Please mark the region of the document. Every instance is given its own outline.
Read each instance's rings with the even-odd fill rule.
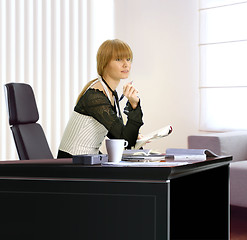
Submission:
[[[218,155],[208,149],[188,149],[172,148],[168,148],[166,151],[166,159],[172,158],[171,159],[184,161],[191,160],[201,160],[203,161],[207,159],[207,157],[217,157]]]
[[[139,149],[146,144],[146,143],[151,141],[155,139],[159,139],[167,136],[170,134],[171,134],[172,130],[172,126],[170,125],[168,125],[151,133],[147,135],[146,135],[142,138],[137,140],[136,144],[134,148],[135,149]]]

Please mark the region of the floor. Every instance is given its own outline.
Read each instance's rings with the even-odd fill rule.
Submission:
[[[230,227],[230,239],[233,240],[247,240],[247,208],[243,208],[239,207],[231,206],[231,210]]]

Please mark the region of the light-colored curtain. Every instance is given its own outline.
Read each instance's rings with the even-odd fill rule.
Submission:
[[[39,122],[44,129],[48,141],[55,158],[61,138],[63,132],[74,106],[75,101],[82,88],[88,81],[97,76],[96,69],[96,52],[99,46],[104,40],[113,38],[113,0],[0,0],[0,102],[1,106],[0,111],[0,160],[14,159],[18,159],[12,135],[8,123],[5,99],[3,88],[4,84],[10,82],[24,82],[30,84],[34,91],[38,107],[40,118]]]

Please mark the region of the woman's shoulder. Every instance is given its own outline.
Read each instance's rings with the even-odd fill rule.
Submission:
[[[100,91],[105,92],[102,84],[100,83],[102,82],[97,81],[96,83],[92,85],[90,89],[95,89]]]
[[[79,101],[85,101],[90,104],[91,103],[95,101],[93,100],[98,100],[99,102],[99,100],[103,102],[107,102],[109,101],[107,96],[105,95],[104,91],[96,88],[89,88],[82,97]]]
[[[88,112],[89,108],[93,107],[106,105],[110,105],[110,103],[107,97],[103,92],[97,89],[89,88],[81,98],[80,98],[75,107],[74,110],[79,113],[85,114]]]

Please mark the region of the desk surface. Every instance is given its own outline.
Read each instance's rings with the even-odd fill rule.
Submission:
[[[95,165],[90,166],[88,165],[83,165],[73,164],[72,159],[53,159],[31,160],[3,161],[0,161],[0,178],[17,177],[26,177],[59,178],[94,179],[110,179],[127,180],[145,180],[164,181],[213,168],[229,164],[232,159],[232,156],[220,156],[222,157],[209,158],[205,161],[194,162],[190,164],[180,166],[168,167],[118,167]]]

